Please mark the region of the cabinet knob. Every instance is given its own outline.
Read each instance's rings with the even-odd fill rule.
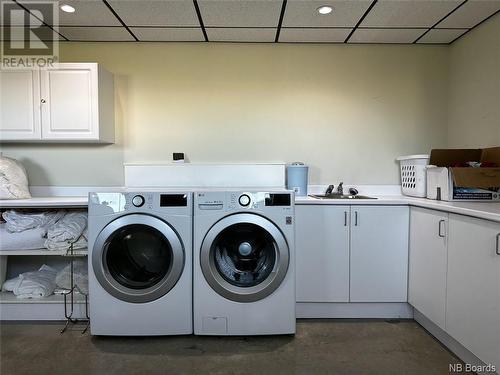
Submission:
[[[45,99],[41,99],[41,103],[46,103],[46,100]]]

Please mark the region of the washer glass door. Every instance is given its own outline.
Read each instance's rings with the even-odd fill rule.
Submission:
[[[230,300],[241,302],[253,302],[264,298],[271,294],[279,287],[287,272],[289,260],[289,248],[281,231],[270,221],[258,215],[252,214],[235,214],[222,219],[211,228],[203,242],[201,250],[201,267],[206,280],[217,293]]]
[[[93,251],[92,259],[94,271],[101,285],[112,295],[122,300],[130,302],[147,302],[157,299],[169,292],[181,276],[184,263],[184,249],[178,236],[168,224],[153,216],[135,214],[121,217],[108,224],[97,237]]]

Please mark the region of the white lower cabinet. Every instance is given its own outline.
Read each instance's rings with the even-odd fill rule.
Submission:
[[[351,206],[350,293],[350,302],[407,302],[408,249],[409,211],[408,206]]]
[[[448,214],[446,213],[422,208],[412,207],[410,215],[409,284],[409,303],[442,329],[445,329],[446,295],[447,249],[447,238]]]
[[[349,214],[350,206],[298,205],[295,212],[296,218],[296,297],[298,302],[349,302]]]
[[[407,302],[408,234],[408,207],[396,206],[356,206],[318,205],[296,205],[296,280],[297,302]]]
[[[450,335],[484,362],[495,365],[500,370],[500,243],[500,223],[451,214],[449,222],[449,236],[448,259],[446,312],[446,331]]]

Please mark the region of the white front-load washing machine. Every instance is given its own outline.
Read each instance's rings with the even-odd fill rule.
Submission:
[[[124,192],[94,192],[89,194],[89,285],[90,329],[92,335],[167,335],[192,334],[192,193],[140,192],[122,191]]]
[[[198,335],[251,335],[294,334],[296,325],[295,305],[294,206],[294,193],[287,191],[269,192],[230,191],[226,192],[209,191],[195,193],[194,203],[193,282],[193,307],[194,333]]]

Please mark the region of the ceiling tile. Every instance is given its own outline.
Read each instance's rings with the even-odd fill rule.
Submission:
[[[360,0],[356,1],[348,0],[331,0],[327,1],[317,0],[288,0],[283,20],[283,26],[290,27],[354,27],[361,18],[372,2],[372,0]],[[324,5],[332,6],[333,10],[330,14],[322,15],[317,12],[317,8]]]
[[[59,25],[64,26],[121,26],[121,24],[109,9],[103,2],[102,0],[61,0],[58,5],[68,4],[75,8],[75,13],[69,13],[59,10]],[[21,0],[20,3],[27,3],[36,1],[38,0]]]
[[[204,36],[201,28],[136,28],[132,27],[131,30],[141,42],[142,41],[205,41]]]
[[[71,41],[133,41],[135,40],[130,34],[124,27],[60,27],[59,32]]]
[[[206,28],[207,33],[209,41],[213,41],[215,42],[219,41],[230,42],[274,42],[276,34],[276,29],[268,28],[269,29],[255,28]]]
[[[40,40],[44,41],[61,40],[65,40],[61,36],[50,28],[46,26],[42,26],[36,29],[36,35]],[[24,40],[28,33],[24,32],[24,27],[11,26],[11,35],[10,39],[18,41],[20,40]],[[36,43],[36,39],[32,39],[34,40],[30,43]],[[36,49],[36,45],[32,47]],[[2,39],[4,36],[2,33]]]
[[[247,27],[251,28],[258,27],[277,27],[279,21],[282,5],[282,1],[274,0],[198,0],[200,10],[205,27]]]
[[[500,0],[470,0],[459,8],[435,27],[444,28],[448,27],[452,28],[471,28],[473,27],[491,15],[500,10]]]
[[[109,3],[122,20],[129,26],[200,26],[193,1],[165,0],[108,0]]]
[[[360,26],[367,27],[407,27],[411,28],[422,27],[430,27],[444,17],[450,12],[461,4],[464,0],[379,0],[362,22]]]
[[[349,43],[412,43],[426,31],[422,29],[359,29],[358,27],[349,40]]]
[[[314,43],[343,42],[348,36],[352,29],[344,28],[296,28],[282,28],[280,32],[279,42],[310,42]]]
[[[417,43],[424,44],[432,44],[449,43],[451,42],[469,30],[467,29],[432,29],[421,38]]]

